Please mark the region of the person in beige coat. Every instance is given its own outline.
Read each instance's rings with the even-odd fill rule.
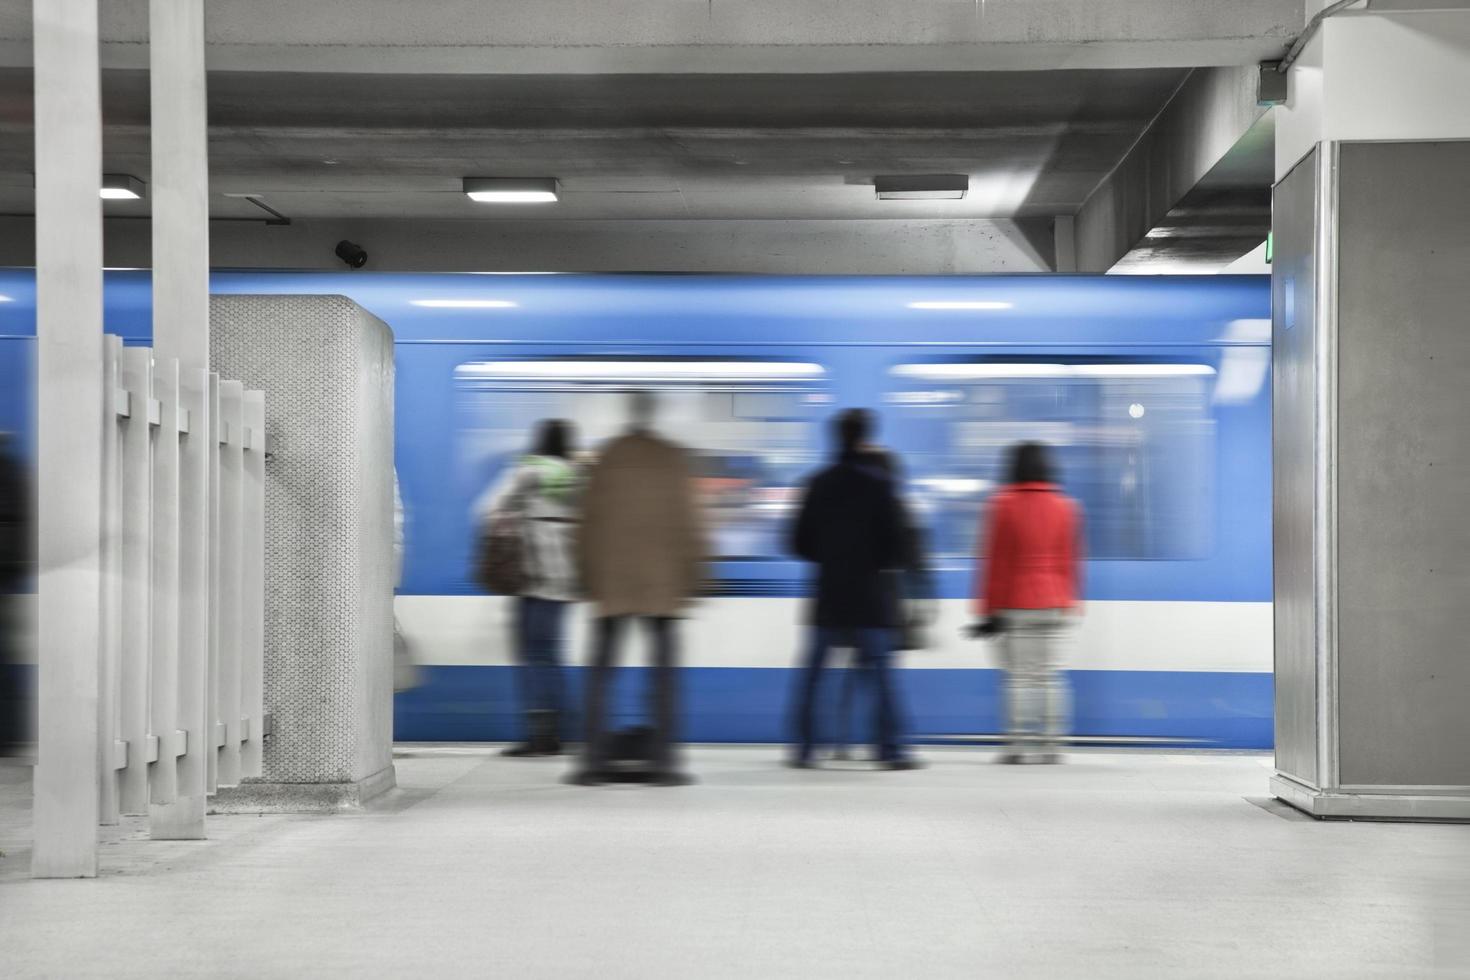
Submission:
[[[606,697],[621,635],[629,619],[640,618],[649,632],[654,663],[650,703],[652,708],[651,781],[663,785],[681,785],[692,780],[677,769],[674,751],[677,708],[676,674],[678,655],[676,618],[699,591],[704,554],[703,529],[687,451],[652,432],[655,401],[651,392],[641,391],[630,395],[631,430],[607,444],[589,473],[584,493],[579,558],[583,586],[596,618],[593,633],[592,669],[587,692],[585,758],[569,780],[586,786],[606,781],[609,773],[609,739],[605,727]]]

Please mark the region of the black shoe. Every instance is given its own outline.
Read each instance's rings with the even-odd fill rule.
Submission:
[[[924,768],[926,764],[921,760],[913,757],[906,757],[897,759],[887,760],[880,763],[881,768],[890,771],[903,771],[916,770]]]
[[[676,787],[694,784],[696,780],[693,776],[687,773],[675,771],[654,773],[646,782],[650,785],[664,787]]]
[[[1019,753],[1009,752],[1001,755],[996,760],[997,764],[1010,765],[1022,764],[1023,758]]]
[[[502,749],[499,754],[504,757],[519,758],[534,757],[543,754],[537,747],[527,742],[509,746]]]
[[[818,768],[815,763],[806,759],[792,758],[786,760],[784,765],[790,768],[809,770]]]

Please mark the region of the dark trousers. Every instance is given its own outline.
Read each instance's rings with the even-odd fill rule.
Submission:
[[[594,630],[592,666],[586,697],[586,718],[585,769],[595,773],[606,768],[608,761],[608,734],[606,730],[606,701],[622,632],[629,619],[640,618],[648,631],[652,651],[653,675],[649,690],[649,714],[653,731],[652,761],[655,769],[671,772],[674,767],[675,721],[677,710],[676,669],[677,651],[675,620],[667,617],[610,616],[597,619]]]
[[[519,600],[516,624],[516,646],[521,668],[517,672],[524,710],[529,711],[562,712],[565,706],[561,650],[563,645],[565,615],[569,603],[528,596]]]
[[[873,694],[875,713],[875,749],[879,761],[897,761],[905,755],[900,743],[901,720],[892,678],[893,630],[877,628],[839,629],[816,627],[813,632],[805,663],[798,677],[795,717],[795,754],[798,761],[809,761],[817,743],[817,707],[820,684],[831,649],[847,646],[855,650],[857,665]]]

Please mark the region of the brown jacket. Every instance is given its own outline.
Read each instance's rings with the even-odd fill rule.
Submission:
[[[583,585],[599,616],[637,615],[674,616],[698,592],[704,555],[703,528],[687,453],[675,444],[648,433],[631,433],[611,441],[591,469],[585,489],[579,554]]]

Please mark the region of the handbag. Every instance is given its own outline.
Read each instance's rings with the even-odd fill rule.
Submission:
[[[480,532],[476,548],[473,571],[475,580],[486,592],[504,595],[523,595],[535,581],[534,556],[529,537],[530,525],[525,506],[525,491],[518,487],[491,511]]]

